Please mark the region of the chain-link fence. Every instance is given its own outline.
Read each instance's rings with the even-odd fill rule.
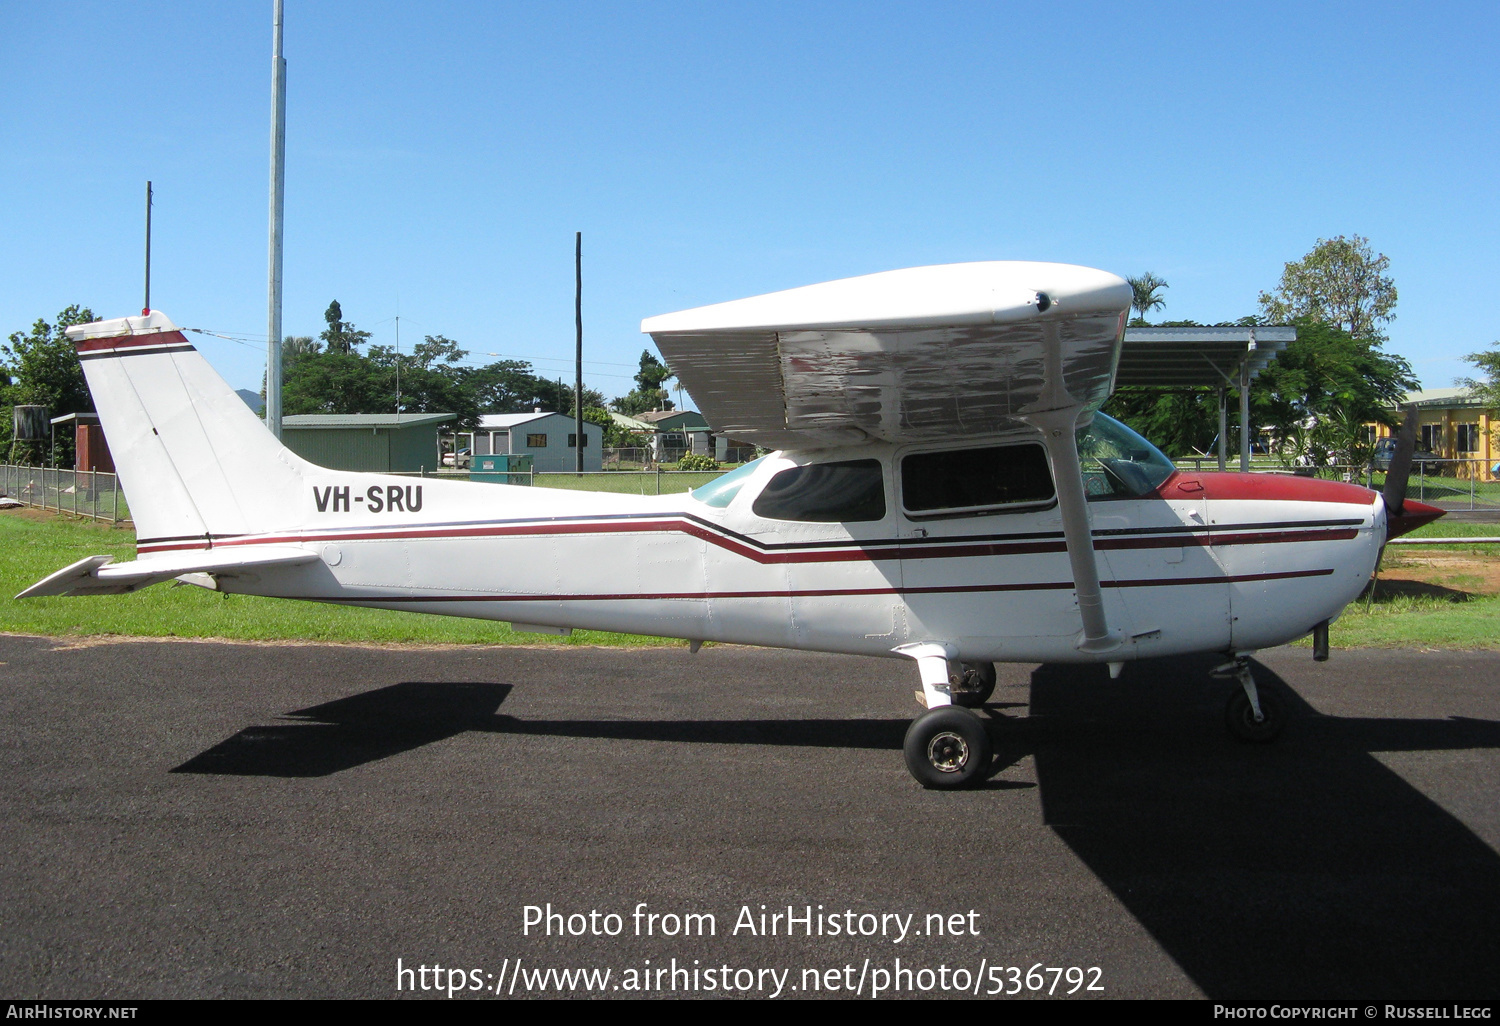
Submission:
[[[669,466],[677,463],[692,451],[684,448],[666,448],[656,452],[646,447],[603,448],[602,453],[603,468],[608,471],[631,470],[641,470],[664,465]],[[724,458],[717,461],[727,469],[756,458],[757,450],[754,446],[728,446]]]
[[[0,464],[0,495],[37,507],[75,514],[113,523],[130,520],[129,511],[116,474],[101,472]]]
[[[128,507],[116,474],[0,464],[0,494],[36,507],[61,511],[114,523],[131,519]],[[1500,464],[1479,460],[1425,460],[1414,462],[1406,493],[1410,498],[1448,510],[1500,510]],[[686,492],[715,479],[722,471],[664,471],[658,463],[649,469],[590,472],[535,473],[530,480],[535,486],[640,495],[659,495]],[[1291,467],[1259,461],[1251,467],[1254,472],[1273,472],[1357,483],[1380,491],[1385,485],[1386,470],[1364,466]],[[427,472],[419,476],[467,480],[466,471],[438,473]],[[1215,460],[1177,461],[1186,469],[1197,462],[1195,469],[1215,469]]]
[[[657,495],[686,492],[705,484],[724,473],[724,469],[712,471],[681,471],[657,469],[659,464],[651,469],[572,472],[516,472],[505,475],[506,480],[497,480],[503,475],[495,474],[495,483],[526,485],[549,488],[606,492],[622,494]],[[470,481],[469,471],[445,470],[437,473],[431,471],[400,473],[391,476],[445,480]]]
[[[602,472],[568,473],[539,473],[534,476],[534,484],[540,487],[561,488],[629,494],[650,495],[674,494],[688,491],[707,483],[720,475],[722,471],[699,472],[695,471],[606,471]]]

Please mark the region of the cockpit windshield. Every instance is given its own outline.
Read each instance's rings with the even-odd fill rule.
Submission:
[[[1171,460],[1143,437],[1122,423],[1102,413],[1096,413],[1088,429],[1077,435],[1079,456],[1087,495],[1090,501],[1138,497],[1152,492],[1176,470]]]

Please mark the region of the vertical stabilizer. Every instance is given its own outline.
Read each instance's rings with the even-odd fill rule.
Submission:
[[[66,334],[73,340],[115,461],[140,541],[203,539],[210,546],[212,537],[264,532],[293,526],[307,464],[282,446],[166,316],[154,310],[147,314],[69,327]]]

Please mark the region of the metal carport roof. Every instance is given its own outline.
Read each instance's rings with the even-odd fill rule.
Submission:
[[[1132,327],[1126,329],[1116,379],[1116,386],[1170,387],[1175,386],[1240,385],[1242,371],[1248,370],[1251,380],[1290,342],[1296,339],[1296,329],[1291,327]]]
[[[1219,468],[1224,470],[1227,457],[1227,388],[1234,387],[1239,393],[1241,420],[1239,447],[1240,470],[1249,471],[1250,433],[1248,402],[1249,383],[1296,337],[1295,327],[1279,326],[1143,327],[1126,328],[1115,380],[1116,387],[1131,386],[1160,388],[1217,386],[1219,403]]]

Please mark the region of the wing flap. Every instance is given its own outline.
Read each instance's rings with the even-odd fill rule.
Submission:
[[[253,551],[214,549],[174,554],[170,556],[116,563],[107,555],[90,556],[52,574],[21,592],[15,598],[94,594],[119,594],[131,592],[189,574],[207,574],[216,577],[246,574],[273,567],[298,565],[316,561],[321,557],[312,550],[286,546],[265,546]]]

